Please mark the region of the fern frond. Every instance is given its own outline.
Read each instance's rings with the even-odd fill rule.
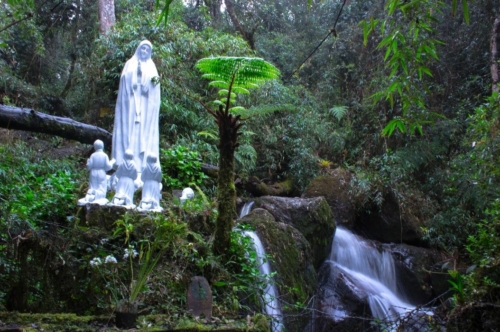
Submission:
[[[349,109],[345,106],[335,106],[328,110],[328,113],[333,116],[339,121],[347,114],[348,110]]]
[[[240,145],[234,156],[237,163],[246,170],[249,171],[253,170],[255,167],[257,159],[257,153],[255,149],[249,144],[244,144]]]
[[[206,131],[202,131],[197,133],[198,136],[202,136],[214,139],[217,139],[218,137],[218,135],[213,133],[213,132]]]
[[[250,91],[247,89],[240,87],[233,87],[233,92],[237,94],[250,94]]]
[[[212,81],[220,81],[228,83],[232,83],[232,86],[246,88],[255,88],[265,81],[277,78],[280,74],[279,70],[271,64],[260,58],[236,57],[217,57],[213,58],[205,58],[198,61],[196,67],[204,74],[203,77]]]
[[[227,82],[221,81],[213,81],[209,83],[210,88],[211,87],[215,87],[225,89],[227,90],[229,88],[229,84]]]
[[[237,107],[233,107],[229,109],[229,113],[230,112],[234,114],[239,115],[247,109],[241,106],[235,106]]]
[[[198,61],[196,67],[203,73],[202,77],[211,80],[208,86],[219,88],[218,95],[219,99],[214,101],[215,104],[223,107],[225,112],[230,112],[238,115],[246,110],[242,106],[234,107],[235,101],[238,94],[249,94],[249,89],[257,88],[262,84],[269,80],[277,78],[280,73],[278,69],[271,64],[260,58],[236,57],[215,57],[213,58],[205,58]]]

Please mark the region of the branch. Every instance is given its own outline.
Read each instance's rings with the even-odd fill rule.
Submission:
[[[54,116],[38,112],[31,109],[0,105],[0,127],[10,129],[22,130],[49,134],[77,141],[86,144],[93,144],[95,140],[99,139],[103,141],[106,146],[111,147],[112,141],[112,134],[101,128],[73,120],[69,118]]]

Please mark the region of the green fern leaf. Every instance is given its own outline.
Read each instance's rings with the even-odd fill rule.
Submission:
[[[202,77],[210,80],[209,86],[219,88],[218,95],[219,99],[214,103],[223,107],[230,108],[232,112],[240,113],[246,110],[242,107],[230,107],[230,105],[235,105],[237,94],[249,94],[249,90],[258,88],[267,81],[279,77],[280,73],[278,69],[271,64],[260,58],[238,57],[214,57],[212,58],[203,58],[197,62],[196,67],[203,74]]]
[[[347,114],[348,108],[345,106],[333,106],[329,111],[329,113],[333,116],[339,121]]]
[[[237,107],[233,107],[229,109],[230,112],[234,114],[239,114],[247,110],[245,109],[247,108],[245,108],[241,106],[235,106]]]

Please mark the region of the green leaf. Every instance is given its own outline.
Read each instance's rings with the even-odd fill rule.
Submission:
[[[457,6],[457,0],[453,0],[452,3],[452,15],[454,16],[456,12]]]
[[[228,110],[232,113],[239,113],[246,110],[246,108],[241,106],[235,106],[237,107],[233,107]]]
[[[389,7],[389,15],[393,15],[395,11],[399,4],[399,0],[392,0],[387,4]]]
[[[333,106],[329,111],[330,114],[332,115],[339,121],[344,117],[348,110],[347,106]]]
[[[159,26],[163,20],[165,26],[166,26],[168,19],[169,12],[171,3],[174,1],[172,0],[165,0],[165,3],[159,16],[156,24]],[[156,0],[155,7],[158,9],[160,6],[160,0]]]
[[[431,77],[433,76],[432,73],[429,68],[428,68],[424,66],[420,66],[418,70],[422,72]],[[420,78],[421,80],[421,77]]]
[[[399,129],[400,132],[405,133],[406,131],[406,127],[404,123],[401,119],[392,119],[386,126],[382,131],[382,135],[385,136],[391,136],[396,128]]]
[[[384,58],[384,61],[386,61],[389,56],[391,52],[391,48],[387,48]]]
[[[225,96],[230,92],[226,89],[221,89],[220,91],[219,89],[218,95],[221,96]]]
[[[469,16],[468,1],[466,0],[462,0],[463,9],[464,13],[464,19],[467,25],[471,24],[470,23]]]
[[[236,87],[238,86],[234,87],[233,87],[232,91],[237,94],[250,94],[250,91],[247,89],[240,87]]]
[[[200,131],[202,132],[198,132],[197,135],[206,137],[214,139],[217,139],[217,135],[211,132],[205,131]]]
[[[213,81],[209,83],[210,88],[211,87],[215,87],[222,88],[227,90],[229,87],[227,83],[223,81]],[[205,77],[205,75],[201,76],[208,79],[210,79],[210,77]]]
[[[411,1],[411,2],[401,6],[400,9],[404,12],[412,7],[413,7],[422,1],[423,0],[415,0]]]

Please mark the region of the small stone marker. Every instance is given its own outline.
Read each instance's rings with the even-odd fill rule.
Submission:
[[[195,317],[199,317],[202,313],[206,319],[210,319],[212,314],[213,301],[212,298],[212,292],[208,282],[204,277],[200,276],[196,276],[191,279],[191,282],[188,288],[187,299],[188,309]]]

